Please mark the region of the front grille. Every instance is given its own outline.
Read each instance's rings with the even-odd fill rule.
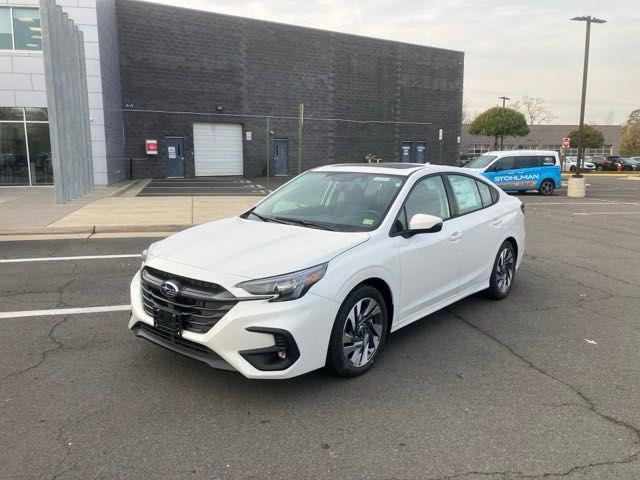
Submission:
[[[145,312],[152,317],[157,310],[164,310],[179,315],[181,319],[182,329],[197,333],[206,333],[239,301],[231,293],[219,285],[175,275],[146,266],[141,272],[141,284],[143,304]],[[166,280],[173,280],[179,282],[182,288],[177,296],[173,298],[169,298],[162,294],[160,287]]]
[[[174,345],[178,349],[184,350],[193,354],[211,356],[217,359],[220,357],[203,345],[187,340],[183,338],[158,329],[146,324],[140,323],[138,327],[146,332],[155,339]]]
[[[140,322],[133,327],[135,334],[167,349],[209,364],[211,367],[226,370],[233,370],[235,369],[221,357],[207,347],[153,327],[144,323]]]

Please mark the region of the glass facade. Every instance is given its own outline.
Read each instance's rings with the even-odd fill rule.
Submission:
[[[42,50],[42,37],[39,8],[0,7],[0,49],[29,50]]]
[[[23,108],[1,107],[0,112],[0,185],[28,185],[53,184],[53,173],[51,161],[51,152],[48,121],[46,108]]]

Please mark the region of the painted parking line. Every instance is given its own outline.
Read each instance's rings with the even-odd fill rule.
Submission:
[[[5,312],[0,312],[0,319],[18,318],[44,316],[74,315],[79,314],[99,313],[125,311],[131,310],[131,305],[114,305],[112,306],[80,307],[76,308],[64,308],[60,309],[38,310]]]
[[[632,211],[630,212],[574,212],[571,214],[576,215],[586,216],[593,215],[635,215],[640,214],[640,211]]]
[[[532,205],[537,206],[544,206],[548,205],[553,206],[562,206],[585,205],[620,205],[625,203],[611,201],[609,202],[526,202],[525,204],[527,207]]]
[[[89,260],[115,259],[128,258],[137,258],[141,257],[141,254],[122,254],[120,255],[103,255],[81,256],[55,257],[43,257],[27,258],[5,259],[0,259],[0,263],[18,263],[35,262],[58,261],[66,261]]]

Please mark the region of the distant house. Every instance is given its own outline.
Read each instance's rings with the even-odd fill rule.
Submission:
[[[504,137],[504,150],[521,149],[554,150],[560,151],[563,137],[567,137],[570,131],[578,127],[575,125],[535,125],[530,127],[530,133],[525,137]],[[473,157],[494,149],[494,138],[490,137],[468,134],[468,125],[463,125],[461,140],[461,156]],[[603,133],[605,140],[604,147],[596,149],[586,149],[585,155],[610,155],[619,153],[619,144],[623,126],[617,125],[592,125]],[[566,155],[577,155],[577,149],[566,149]]]

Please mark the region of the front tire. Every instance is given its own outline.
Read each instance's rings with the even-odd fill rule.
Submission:
[[[327,366],[330,371],[338,376],[351,377],[361,375],[371,368],[383,347],[388,332],[388,310],[382,294],[374,287],[367,285],[362,285],[349,294],[343,303],[338,312],[331,335],[327,357]]]
[[[486,291],[487,296],[495,300],[500,300],[508,296],[515,276],[516,254],[513,245],[510,241],[505,241],[501,246],[495,260],[490,279],[490,286]]]
[[[555,189],[555,184],[553,180],[549,179],[545,179],[540,185],[538,191],[541,195],[545,196],[549,196],[553,194]]]

